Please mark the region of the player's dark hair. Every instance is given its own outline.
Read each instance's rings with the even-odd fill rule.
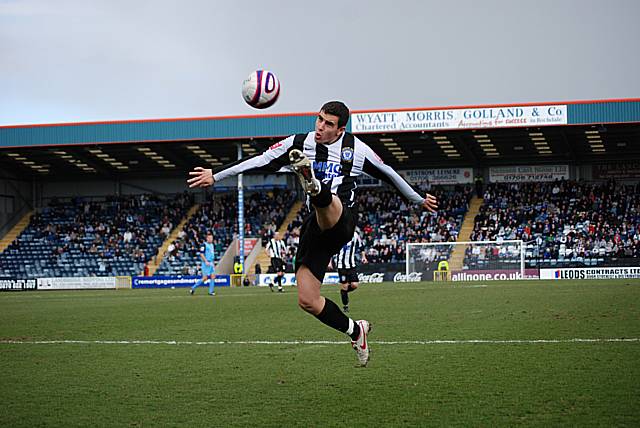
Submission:
[[[346,125],[349,119],[350,113],[348,107],[343,103],[339,101],[331,101],[324,104],[321,109],[324,113],[334,115],[338,117],[338,128],[342,127]]]

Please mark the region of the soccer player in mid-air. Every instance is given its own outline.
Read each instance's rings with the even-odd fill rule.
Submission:
[[[283,292],[282,282],[284,277],[285,265],[284,259],[285,259],[287,252],[287,247],[284,241],[282,240],[279,232],[275,232],[273,238],[269,240],[266,249],[271,259],[271,265],[272,269],[276,274],[274,281],[269,284],[270,289],[273,293],[273,282],[276,282],[278,286],[278,292]]]
[[[342,247],[340,251],[335,257],[335,266],[338,272],[339,281],[341,285],[341,300],[343,304],[343,312],[349,313],[349,293],[358,288],[359,282],[357,269],[356,256],[357,252],[361,250],[361,259],[362,263],[367,263],[366,255],[362,247],[362,241],[357,228],[352,239]]]
[[[201,266],[202,278],[195,284],[194,284],[190,290],[190,294],[194,294],[197,287],[203,284],[208,280],[209,282],[209,295],[214,296],[215,294],[214,288],[215,286],[214,251],[213,236],[212,232],[208,232],[206,236],[206,241],[200,246],[199,256],[201,260]]]
[[[346,130],[350,110],[341,102],[331,101],[323,106],[317,116],[314,132],[293,135],[273,145],[264,152],[235,162],[217,169],[214,175],[212,169],[197,167],[189,173],[191,178],[187,181],[190,187],[208,187],[221,180],[257,168],[277,171],[288,165],[298,177],[312,210],[303,221],[295,265],[299,306],[325,324],[350,336],[352,346],[362,367],[369,362],[369,349],[367,337],[372,325],[366,320],[355,321],[345,315],[335,303],[321,295],[320,289],[329,261],[353,236],[357,221],[356,178],[364,172],[389,183],[410,201],[432,212],[437,208],[437,199],[431,195],[421,196],[395,171],[389,166],[368,146]]]

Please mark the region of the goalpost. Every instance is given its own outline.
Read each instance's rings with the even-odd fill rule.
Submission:
[[[419,278],[423,281],[456,281],[525,279],[525,243],[521,240],[503,240],[497,241],[434,242],[430,243],[407,243],[405,248],[406,266],[406,276],[412,275]]]

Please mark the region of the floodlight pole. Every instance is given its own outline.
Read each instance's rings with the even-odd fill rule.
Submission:
[[[242,268],[241,273],[244,274],[244,206],[243,183],[243,174],[241,173],[237,175],[238,181],[237,180],[238,197],[238,227],[239,261]],[[242,160],[242,147],[239,142],[237,145],[237,152],[238,160]]]

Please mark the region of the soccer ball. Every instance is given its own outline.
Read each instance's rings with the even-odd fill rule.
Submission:
[[[245,79],[242,86],[242,95],[246,103],[255,108],[260,109],[264,109],[273,105],[278,99],[280,92],[280,83],[277,77],[271,72],[267,70],[256,70]]]

